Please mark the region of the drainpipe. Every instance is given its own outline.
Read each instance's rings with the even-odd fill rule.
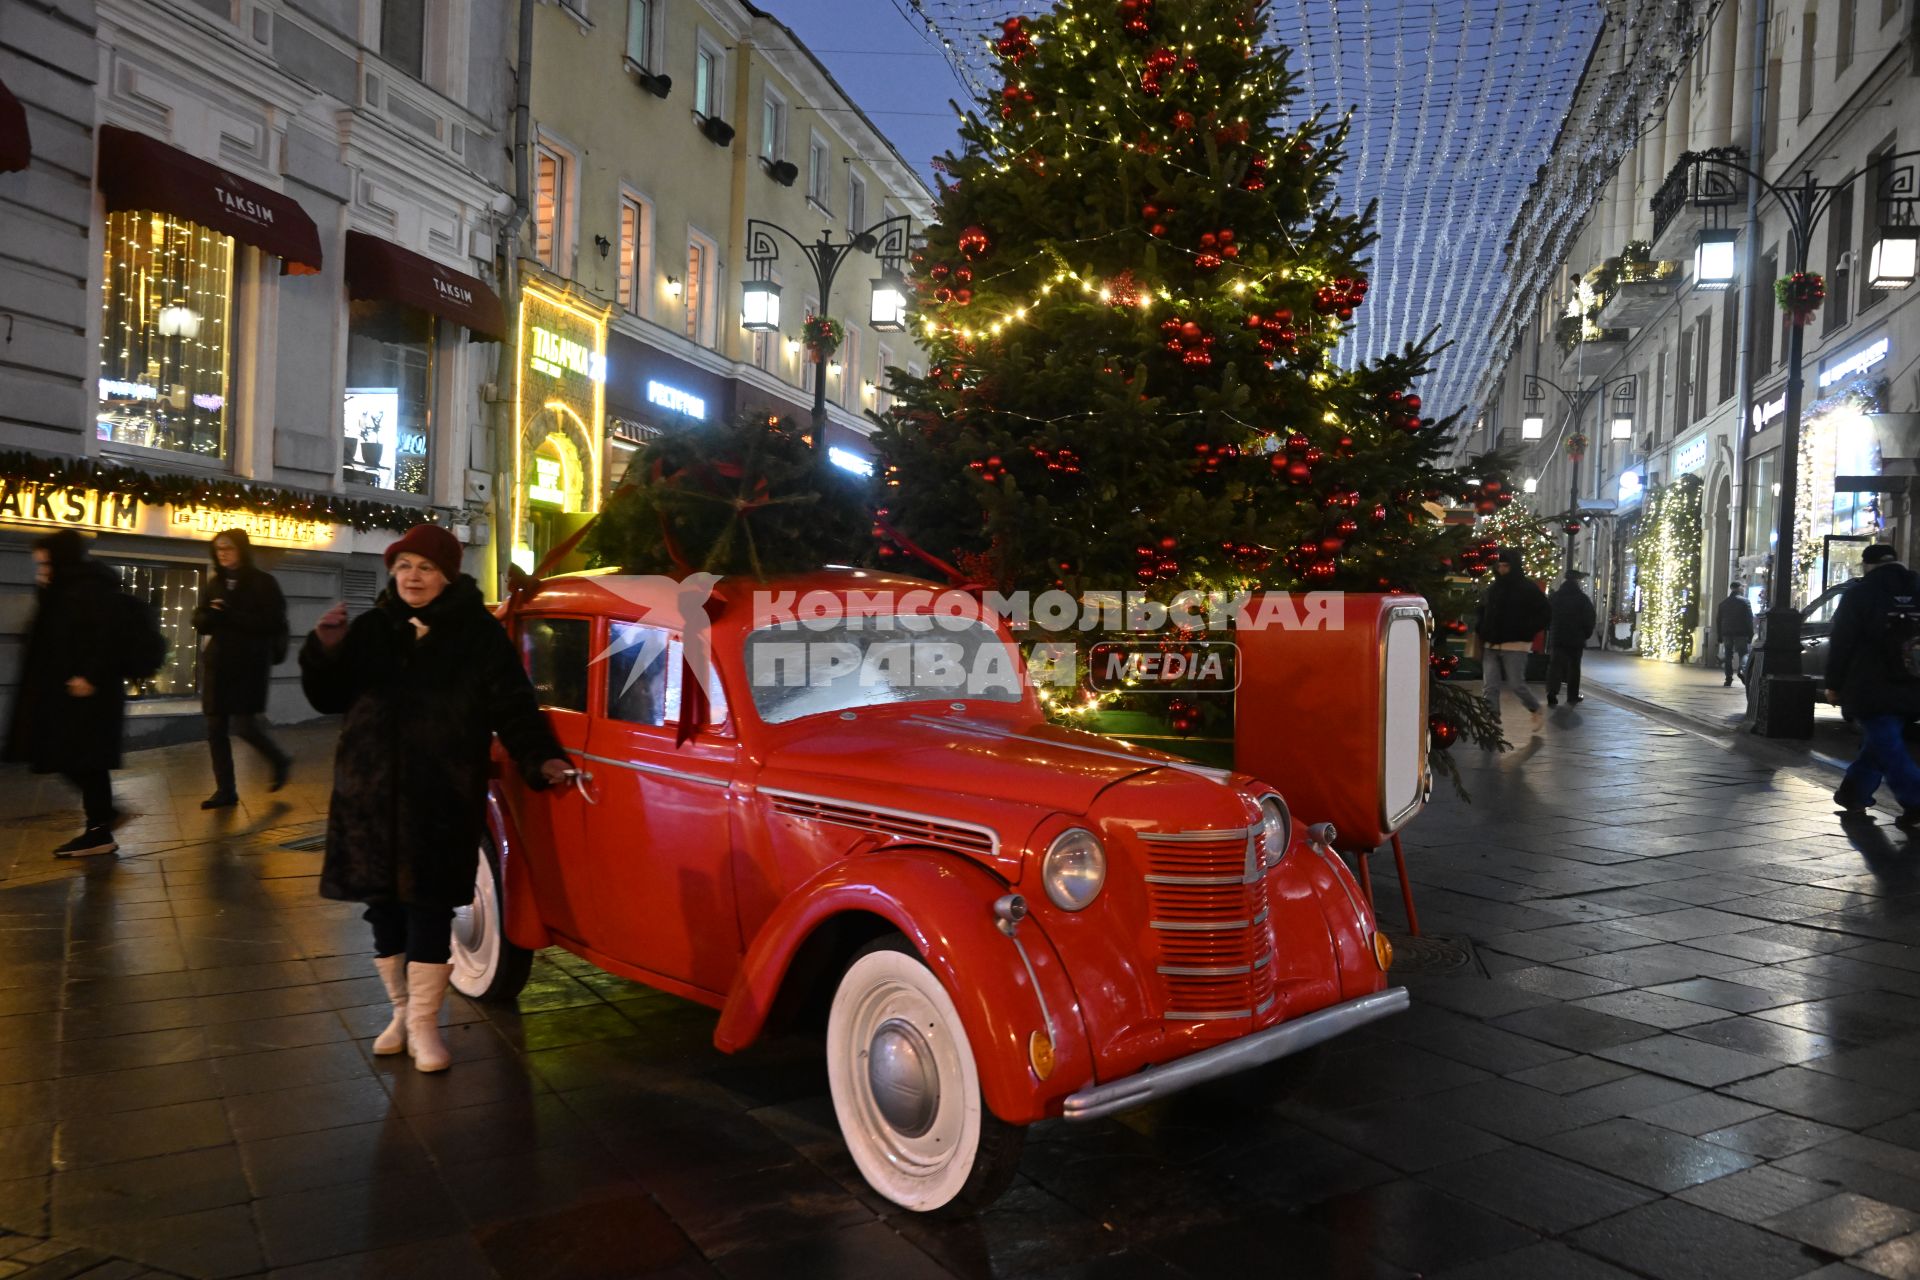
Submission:
[[[1746,494],[1745,472],[1754,401],[1756,342],[1759,324],[1772,322],[1770,313],[1763,312],[1762,285],[1756,278],[1760,256],[1760,184],[1748,180],[1745,232],[1744,297],[1741,312],[1741,339],[1737,366],[1738,399],[1733,434],[1730,517],[1732,524],[1728,534],[1730,581],[1739,580],[1739,561],[1744,550],[1745,510],[1753,495]],[[1767,48],[1770,0],[1749,0],[1747,7],[1752,15],[1753,55],[1753,82],[1747,146],[1749,167],[1760,172],[1763,162],[1768,65]]]
[[[513,466],[517,410],[517,382],[520,299],[519,238],[530,215],[531,101],[536,0],[519,0],[518,47],[515,71],[516,93],[513,117],[514,169],[514,206],[502,228],[501,244],[503,300],[507,316],[506,334],[500,348],[494,407],[493,453],[495,474],[493,552],[496,589],[501,599],[505,596],[512,551],[518,532],[514,525],[517,512],[516,488],[519,480]]]

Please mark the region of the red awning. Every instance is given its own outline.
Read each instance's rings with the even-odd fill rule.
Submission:
[[[171,213],[230,235],[282,258],[282,274],[313,274],[319,272],[322,260],[318,227],[292,197],[232,173],[147,136],[107,124],[100,128],[99,184],[109,211],[134,210]]]
[[[450,269],[431,259],[371,235],[351,231],[347,234],[345,271],[349,295],[354,298],[391,301],[411,306],[467,327],[475,340],[501,341],[506,327],[504,309],[498,296],[481,279]]]
[[[30,152],[30,140],[24,108],[4,84],[0,82],[0,172],[23,170],[28,167]]]

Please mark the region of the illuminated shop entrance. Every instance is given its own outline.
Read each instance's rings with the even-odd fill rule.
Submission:
[[[519,321],[520,364],[517,382],[517,427],[513,493],[512,562],[529,573],[598,510],[603,486],[604,454],[605,313],[580,306],[564,296],[536,287],[524,289]],[[572,562],[552,568],[578,567]]]

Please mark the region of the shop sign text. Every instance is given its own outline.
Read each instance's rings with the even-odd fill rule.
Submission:
[[[1891,351],[1890,338],[1883,337],[1875,342],[1846,357],[1820,373],[1818,380],[1819,387],[1824,389],[1848,377],[1864,372],[1887,359]]]
[[[671,385],[655,380],[647,382],[647,398],[650,403],[696,419],[704,420],[706,416],[706,405],[703,398]]]
[[[561,378],[571,374],[585,377],[597,383],[605,381],[605,357],[588,346],[538,326],[531,326],[530,331],[532,340],[529,367],[550,377]]]
[[[1676,474],[1691,474],[1699,471],[1707,461],[1708,449],[1707,438],[1702,436],[1682,446],[1675,451],[1674,462]]]
[[[11,480],[0,481],[0,522],[50,526],[68,526],[113,531],[136,531],[140,521],[140,503],[135,495],[110,493],[52,483]]]

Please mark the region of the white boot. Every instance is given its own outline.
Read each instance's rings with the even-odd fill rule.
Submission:
[[[398,1054],[405,1050],[407,1043],[406,1018],[409,1001],[406,960],[404,954],[375,958],[375,964],[393,1007],[392,1018],[387,1026],[374,1041],[373,1052],[382,1056]]]
[[[405,968],[408,991],[406,1046],[418,1071],[437,1072],[448,1068],[452,1060],[439,1031],[438,1017],[450,980],[452,964],[411,963]]]

